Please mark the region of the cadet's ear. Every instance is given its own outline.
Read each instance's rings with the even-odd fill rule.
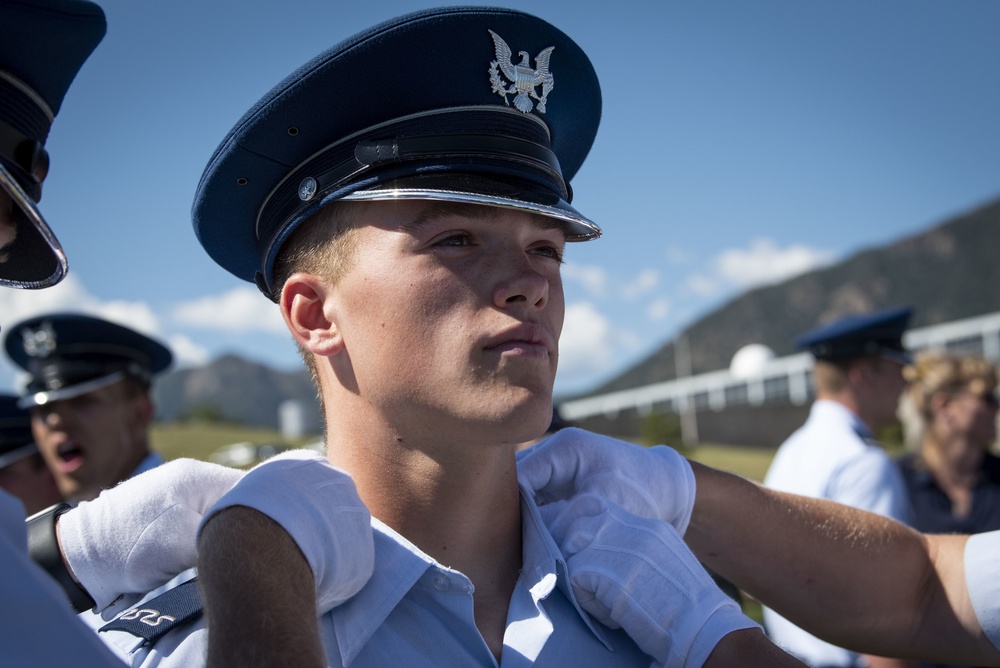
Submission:
[[[309,273],[296,273],[287,279],[282,289],[279,305],[287,327],[299,345],[306,350],[317,355],[326,356],[335,355],[343,346],[343,341],[336,323],[328,311],[328,303],[330,296],[330,286],[322,279]]]

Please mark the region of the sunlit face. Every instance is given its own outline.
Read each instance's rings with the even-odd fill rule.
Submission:
[[[478,205],[452,205],[423,201],[365,203],[351,268],[337,281],[334,300],[356,391],[400,430],[417,429],[423,434],[440,434],[465,440],[489,438],[513,444],[540,435],[551,419],[551,394],[557,366],[557,344],[565,314],[560,268],[566,233],[548,220],[525,212]]]
[[[58,488],[67,500],[77,501],[92,499],[104,490],[127,478],[136,468],[147,453],[146,430],[149,418],[149,398],[141,392],[130,396],[125,382],[121,381],[79,396],[32,408],[32,429],[38,448],[55,477]]]

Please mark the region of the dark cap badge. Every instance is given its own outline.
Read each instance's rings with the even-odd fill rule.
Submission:
[[[514,66],[511,60],[512,51],[504,39],[493,31],[489,30],[495,45],[496,60],[492,61],[489,72],[493,92],[503,97],[505,103],[509,106],[508,95],[515,95],[513,103],[515,108],[524,113],[529,113],[535,108],[532,99],[538,101],[537,108],[539,113],[545,113],[547,97],[554,87],[554,77],[549,71],[549,60],[555,47],[551,46],[544,49],[535,57],[535,69],[530,68],[530,57],[528,52],[520,51],[521,62]],[[501,71],[510,82],[509,87],[500,75]],[[538,95],[535,90],[537,86],[542,86],[542,95]]]

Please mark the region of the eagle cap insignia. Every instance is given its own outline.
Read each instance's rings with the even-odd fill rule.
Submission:
[[[57,337],[51,322],[44,322],[38,329],[27,329],[22,332],[23,346],[26,353],[32,357],[45,358],[54,352],[57,346]]]
[[[492,91],[504,99],[505,104],[510,105],[507,95],[514,95],[513,106],[523,113],[530,113],[535,106],[531,99],[537,100],[537,111],[545,114],[547,97],[554,87],[554,79],[549,70],[549,61],[555,46],[544,48],[535,58],[535,67],[531,68],[529,52],[519,51],[521,61],[516,65],[511,62],[512,50],[504,40],[493,31],[488,30],[494,41],[496,58],[492,61],[489,71]],[[535,91],[540,85],[542,90],[541,96]]]

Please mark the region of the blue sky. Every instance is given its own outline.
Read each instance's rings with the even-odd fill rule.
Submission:
[[[1000,196],[1000,5],[996,0],[840,0],[836,1],[766,0],[635,1],[554,0],[512,5],[547,19],[572,36],[589,54],[602,81],[604,116],[594,149],[574,182],[575,206],[605,228],[602,240],[570,246],[565,269],[567,312],[557,393],[592,387],[653,351],[686,324],[743,291],[913,233]],[[441,2],[285,0],[269,3],[240,0],[104,0],[109,32],[68,93],[47,145],[54,160],[41,207],[70,256],[71,278],[57,288],[33,293],[0,288],[3,327],[43,310],[84,310],[122,321],[169,342],[182,365],[200,364],[229,351],[285,369],[299,362],[273,304],[208,259],[191,230],[189,211],[196,184],[209,156],[237,119],[279,80],[319,52],[377,21]],[[17,376],[5,361],[0,368],[0,385],[13,389]]]

